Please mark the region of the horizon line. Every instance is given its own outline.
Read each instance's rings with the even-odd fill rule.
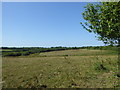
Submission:
[[[104,46],[110,46],[108,45],[87,45],[89,46],[86,45],[84,46],[48,46],[50,47],[42,46],[1,46],[4,47],[11,47],[9,48],[16,47],[21,48],[21,47],[25,48],[23,47],[30,47],[28,48],[33,47],[46,48],[57,47],[89,47],[93,46],[91,47]],[[0,46],[0,48],[1,48],[1,47]]]
[[[1,2],[119,2],[119,0],[73,0],[75,1],[71,0],[1,0]]]

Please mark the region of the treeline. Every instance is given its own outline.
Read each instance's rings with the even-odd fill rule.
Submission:
[[[3,57],[8,56],[26,56],[31,54],[44,52],[57,51],[63,50],[78,49],[93,49],[108,50],[117,50],[117,46],[93,46],[79,47],[63,47],[59,46],[61,47],[53,47],[49,48],[37,47],[24,47],[20,48],[14,47],[4,47],[0,48],[2,49],[2,55]]]
[[[36,53],[46,52],[55,51],[64,50],[73,49],[77,49],[74,47],[71,48],[70,46],[69,48],[65,47],[53,47],[49,48],[35,47],[24,47],[20,48],[12,47],[13,48],[6,47],[2,47],[2,54],[3,58],[5,56],[25,56]]]
[[[110,46],[91,46],[81,47],[81,49],[93,49],[106,50],[113,50],[117,51],[118,50],[118,46],[114,46],[108,45]]]

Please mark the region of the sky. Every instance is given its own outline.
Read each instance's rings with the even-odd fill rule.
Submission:
[[[84,6],[86,6],[88,2],[3,2],[2,5],[2,46],[7,47],[54,47],[59,46],[68,47],[72,47],[91,46],[97,46],[104,45],[102,41],[98,41],[97,38],[95,38],[96,35],[87,31],[81,26],[80,22],[85,22],[82,16],[82,12],[83,13],[85,9]]]

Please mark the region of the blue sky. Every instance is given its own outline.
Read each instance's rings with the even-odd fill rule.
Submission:
[[[105,45],[101,42],[103,41],[98,41],[96,37],[95,39],[95,34],[90,33],[85,30],[80,24],[80,22],[84,22],[84,20],[82,17],[82,12],[84,12],[84,6],[87,5],[87,2],[35,2],[37,3],[33,2],[4,2],[2,5],[2,46],[22,47],[31,47],[29,46],[36,47],[48,47],[63,46],[72,47],[77,46],[79,47],[84,46],[88,46]]]

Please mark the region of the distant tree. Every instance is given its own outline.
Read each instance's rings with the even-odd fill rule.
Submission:
[[[116,44],[120,46],[120,2],[101,2],[97,4],[91,4],[89,3],[86,7],[85,5],[85,10],[82,15],[83,15],[83,18],[87,21],[83,24],[82,22],[80,22],[81,24],[87,31],[92,32],[98,35],[98,40],[102,40],[105,44]]]

